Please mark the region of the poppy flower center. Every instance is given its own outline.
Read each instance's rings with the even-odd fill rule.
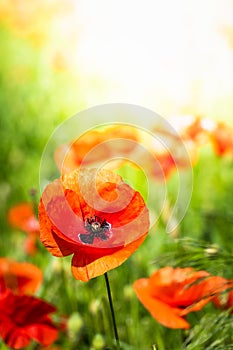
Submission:
[[[109,237],[111,226],[112,225],[105,220],[107,219],[102,219],[97,216],[93,216],[95,217],[88,218],[86,219],[85,224],[85,228],[87,232],[86,234],[79,234],[79,237],[82,242],[88,244],[92,244],[94,240],[94,238],[98,238],[102,240],[106,241]]]

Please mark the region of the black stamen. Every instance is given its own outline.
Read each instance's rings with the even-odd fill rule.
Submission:
[[[94,240],[94,238],[99,238],[102,240],[107,240],[109,236],[107,233],[110,230],[111,226],[106,220],[107,219],[102,219],[99,217],[95,215],[94,217],[88,218],[86,220],[85,224],[85,228],[88,233],[86,234],[79,234],[79,237],[82,242],[88,244],[92,244]]]
[[[79,237],[82,242],[88,244],[92,244],[94,240],[94,235],[92,234],[79,234]]]

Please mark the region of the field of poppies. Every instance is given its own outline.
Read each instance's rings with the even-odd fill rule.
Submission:
[[[51,30],[50,19],[37,4],[43,21],[36,22],[37,15],[29,5],[27,14],[20,6],[15,14],[8,2],[1,4],[4,16],[0,14],[0,32],[2,51],[0,69],[0,137],[1,141],[0,206],[1,233],[0,254],[0,349],[57,350],[61,349],[122,350],[217,350],[233,349],[233,195],[233,126],[231,121],[196,115],[162,118],[154,112],[138,106],[123,104],[111,104],[90,108],[82,95],[82,85],[69,67],[73,63],[53,46],[43,32]],[[66,11],[63,1],[59,1],[59,13]],[[63,39],[66,46],[71,44]]]

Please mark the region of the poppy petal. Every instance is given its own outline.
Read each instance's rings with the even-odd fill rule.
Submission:
[[[28,334],[24,330],[14,329],[11,333],[10,335],[5,341],[10,348],[15,349],[21,349],[27,347],[30,343],[30,338]]]
[[[200,287],[199,298],[196,298],[196,302],[193,303],[193,304],[186,308],[182,311],[182,315],[185,315],[190,312],[194,311],[198,311],[202,308],[210,301],[219,296],[221,292],[225,291],[229,286],[226,279],[223,278],[218,276],[211,276],[207,278],[202,282],[200,282]],[[196,288],[195,283],[191,288],[193,288],[191,292],[195,293],[195,288],[198,289],[198,283]]]
[[[186,329],[190,328],[189,324],[184,318],[180,317],[180,309],[175,308],[170,306],[162,301],[151,296],[150,291],[148,287],[149,283],[148,279],[143,278],[138,280],[134,282],[133,287],[135,291],[138,298],[144,306],[158,322],[167,327],[175,329],[181,328]]]
[[[49,314],[55,312],[56,308],[42,300],[33,296],[23,295],[15,295],[8,288],[0,297],[0,336],[10,348],[19,349],[28,346],[31,340],[32,339],[36,340],[44,345],[48,345],[56,339],[58,335],[58,332],[50,319]]]
[[[75,252],[75,250],[79,247],[72,243],[70,242],[65,239],[60,238],[54,231],[48,231],[46,232],[42,231],[40,235],[40,239],[43,244],[51,254],[58,257],[62,257],[70,255]]]
[[[210,134],[212,145],[214,150],[218,156],[223,156],[227,154],[231,156],[233,155],[233,129],[228,125],[223,124],[225,123],[219,122],[216,126],[215,130]]]
[[[60,257],[69,255],[73,253],[77,248],[75,242],[64,236],[51,221],[49,216],[50,212],[48,214],[42,199],[40,200],[39,209],[40,232],[40,239],[44,246],[50,251],[52,255]],[[64,213],[60,213],[62,219],[65,217]],[[54,206],[59,208],[59,203],[54,205]],[[64,219],[67,220],[67,217]]]
[[[5,290],[7,287],[16,293],[34,293],[39,287],[43,279],[43,275],[41,271],[38,267],[34,265],[29,263],[17,262],[11,259],[7,258],[0,258],[0,290]]]
[[[193,304],[203,298],[203,294],[204,282],[209,275],[206,271],[196,271],[191,268],[173,268],[169,266],[157,270],[149,279],[149,284],[151,295],[155,297],[172,306],[182,307],[189,306]],[[200,305],[204,305],[204,301]]]
[[[25,328],[25,329],[30,338],[46,346],[52,343],[57,339],[58,333],[57,329],[50,324],[46,325],[47,324],[37,324],[26,327]]]
[[[91,165],[97,166],[98,162],[102,164],[104,160],[108,160],[114,157],[130,153],[135,147],[138,137],[136,128],[125,125],[119,125],[115,126],[107,127],[95,130],[91,130],[82,135],[72,143],[68,145],[61,145],[55,152],[55,161],[62,174],[68,173],[76,169],[81,165]],[[106,165],[112,168],[112,161]]]
[[[60,179],[58,179],[49,184],[45,189],[43,193],[40,201],[39,210],[40,234],[42,229],[45,234],[52,229],[55,233],[63,239],[65,235],[65,237],[69,242],[78,241],[78,233],[82,232],[84,226],[82,214],[79,203],[79,196],[73,191],[66,191],[63,187],[62,183]],[[72,207],[70,203],[75,202],[76,198],[76,212],[74,212]],[[75,196],[75,199],[72,198]]]
[[[133,252],[142,244],[146,237],[146,235],[137,240],[122,248],[122,247],[117,248],[113,249],[96,249],[91,253],[83,249],[79,249],[74,255],[72,261],[72,272],[75,278],[85,282],[92,278],[99,276],[110,270],[115,268],[119,266],[132,255]]]
[[[104,216],[107,221],[111,223],[112,227],[112,231],[118,239],[115,241],[115,245],[123,241],[127,244],[138,238],[146,233],[148,229],[149,225],[149,219],[148,210],[145,205],[145,203],[139,192],[135,192],[130,194],[131,197],[128,204],[125,207],[122,202],[122,210],[115,212],[111,212],[112,208],[105,213],[97,212],[97,215]],[[126,185],[121,187],[123,191],[127,191],[125,187],[128,185]]]

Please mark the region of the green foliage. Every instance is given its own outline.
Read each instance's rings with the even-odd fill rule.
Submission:
[[[187,238],[180,239],[170,240],[164,248],[164,252],[160,255],[155,258],[154,263],[158,266],[164,266],[168,265],[176,267],[184,267],[188,266],[192,267],[196,269],[208,270],[211,274],[216,275],[216,274],[225,276],[231,278],[232,273],[232,269],[233,253],[223,249],[219,246],[215,244],[210,244],[203,241],[203,242],[187,237]]]
[[[229,315],[229,311],[225,312],[222,312],[218,314],[204,315],[199,322],[190,331],[181,349],[192,350],[214,350],[233,349],[233,324],[232,319]]]
[[[79,92],[70,73],[65,75],[53,70],[49,62],[46,61],[46,52],[37,48],[31,43],[23,38],[15,36],[8,30],[0,25],[1,51],[5,53],[0,57],[0,134],[1,144],[0,161],[2,165],[0,176],[0,194],[1,222],[5,221],[2,215],[4,209],[21,200],[29,200],[28,191],[32,188],[39,190],[39,169],[41,156],[48,139],[56,126],[66,118],[75,113],[83,105],[74,96]],[[65,95],[63,86],[68,83]],[[73,103],[70,103],[71,96],[73,96]]]

